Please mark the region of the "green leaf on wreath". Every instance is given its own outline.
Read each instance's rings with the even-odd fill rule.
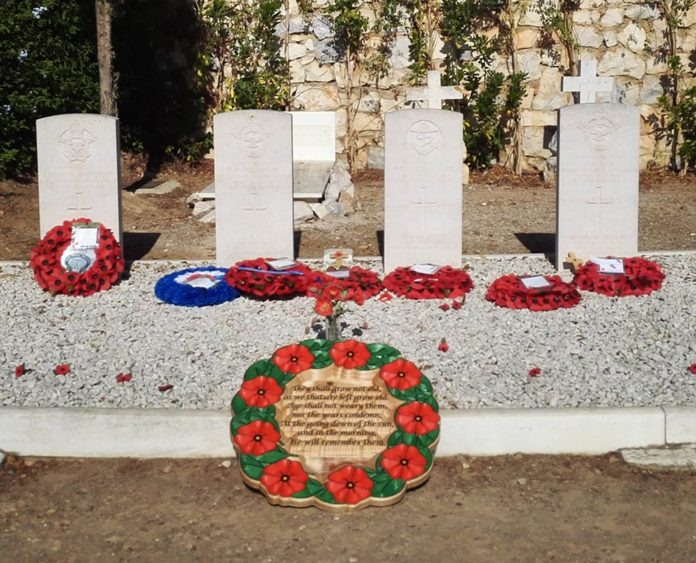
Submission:
[[[261,376],[271,377],[276,380],[279,386],[283,387],[294,377],[292,374],[282,372],[275,364],[272,360],[261,360],[256,362],[245,371],[244,378],[245,381]]]
[[[312,366],[315,369],[321,369],[330,365],[333,361],[329,353],[330,350],[333,344],[331,341],[318,339],[310,339],[300,342],[300,344],[306,346],[314,356],[314,360]]]
[[[371,355],[366,365],[358,369],[365,370],[377,369],[399,358],[401,355],[399,351],[392,347],[384,344],[374,343],[366,345]]]
[[[323,485],[317,493],[316,492],[316,497],[320,500],[324,502],[333,504],[337,504],[336,500],[332,493],[325,488]]]
[[[240,457],[240,464],[243,471],[248,477],[254,480],[259,480],[263,473],[264,466],[256,457],[243,454]]]
[[[427,448],[436,441],[440,433],[439,428],[428,433],[418,436],[418,443],[416,444],[420,449]]]
[[[248,406],[239,393],[237,393],[234,397],[232,401],[232,406],[233,412],[237,415],[242,416],[253,407]]]
[[[310,478],[306,483],[305,488],[301,491],[292,495],[292,497],[297,498],[307,498],[311,497],[315,495],[322,490],[323,487],[321,483],[315,479]]]
[[[403,489],[405,482],[401,479],[393,479],[389,478],[388,480],[381,480],[373,485],[372,494],[373,497],[382,498],[392,497],[398,493]]]
[[[288,457],[288,454],[283,450],[278,448],[259,456],[257,456],[257,460],[265,466],[279,461]]]

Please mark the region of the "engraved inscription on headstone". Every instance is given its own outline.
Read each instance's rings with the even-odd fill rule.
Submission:
[[[418,263],[432,263],[457,267],[461,266],[462,236],[462,115],[456,112],[420,109],[387,113],[385,117],[385,230],[384,237],[385,271],[388,272],[399,266],[408,266]]]
[[[287,113],[268,111],[246,110],[215,115],[214,121],[215,153],[216,229],[217,262],[221,266],[228,266],[239,260],[260,257],[293,257],[292,146],[292,117]]]
[[[83,114],[66,114],[37,120],[37,140],[40,218],[40,230],[42,236],[52,227],[65,221],[83,217],[102,223],[113,232],[117,240],[121,241],[120,162],[119,133],[118,119],[110,116]]]
[[[563,108],[559,111],[559,146],[557,202],[557,231],[556,262],[559,269],[568,253],[572,252],[579,256],[615,256],[619,257],[636,255],[638,248],[639,110],[634,107],[618,104],[582,104]]]

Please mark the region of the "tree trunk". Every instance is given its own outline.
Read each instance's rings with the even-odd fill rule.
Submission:
[[[111,0],[95,0],[97,35],[97,51],[99,71],[100,93],[100,114],[116,116],[117,112],[115,80],[113,65],[112,26],[113,5]]]

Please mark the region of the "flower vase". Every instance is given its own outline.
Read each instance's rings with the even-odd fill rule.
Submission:
[[[326,339],[330,341],[337,341],[339,338],[339,334],[338,317],[335,315],[330,315],[326,317]]]

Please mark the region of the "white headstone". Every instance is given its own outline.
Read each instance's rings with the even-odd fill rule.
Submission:
[[[323,197],[336,156],[336,123],[335,112],[317,112],[296,111],[290,112],[293,117],[292,123],[294,178],[294,198],[299,199],[317,201]]]
[[[113,232],[117,240],[121,241],[122,223],[121,216],[119,123],[117,118],[108,116],[87,114],[64,114],[37,120],[37,141],[40,225],[41,237],[54,226],[68,219],[87,218],[103,224]]]
[[[614,80],[610,77],[597,77],[597,63],[595,59],[582,59],[581,64],[580,77],[564,77],[562,90],[565,92],[580,92],[580,103],[594,103],[596,100],[596,93],[601,92],[612,92]]]
[[[441,79],[439,71],[428,71],[427,80],[427,86],[412,88],[407,91],[407,101],[425,101],[428,109],[442,109],[442,100],[457,99],[462,99],[462,93],[452,86],[441,87]]]
[[[262,257],[293,257],[292,118],[288,113],[259,110],[245,110],[219,114],[214,119],[217,263],[221,266],[229,266],[238,260]]]
[[[562,108],[559,113],[559,144],[557,186],[557,265],[560,270],[564,259],[570,251],[587,261],[592,256],[609,256],[622,257],[635,255],[638,250],[639,150],[639,109],[628,105],[604,103],[575,105]]]
[[[385,273],[399,266],[409,266],[416,263],[430,263],[460,267],[462,255],[462,155],[463,150],[462,127],[463,120],[461,113],[439,110],[418,109],[393,112],[385,114],[385,230],[384,239]]]

